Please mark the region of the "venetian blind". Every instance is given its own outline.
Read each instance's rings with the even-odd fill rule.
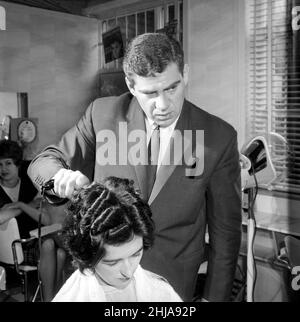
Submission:
[[[295,51],[295,35],[292,29],[292,8],[294,4],[292,0],[247,0],[248,33],[248,86],[247,136],[252,137],[259,134],[274,132],[283,136],[288,143],[289,150],[286,145],[274,141],[271,151],[276,171],[280,174],[284,174],[282,181],[274,184],[273,189],[283,191],[300,193],[300,84],[300,77],[295,56],[300,54]]]

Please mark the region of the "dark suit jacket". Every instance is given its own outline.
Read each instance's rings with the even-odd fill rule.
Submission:
[[[194,293],[198,269],[203,260],[205,245],[205,232],[207,226],[209,235],[209,258],[204,297],[212,301],[229,300],[240,245],[241,231],[240,179],[239,154],[237,148],[236,131],[224,121],[198,108],[186,100],[175,130],[189,130],[194,136],[197,130],[204,135],[199,146],[199,152],[195,152],[197,146],[192,138],[187,135],[183,137],[187,143],[181,153],[170,147],[171,151],[180,156],[176,165],[164,165],[160,168],[149,200],[156,228],[156,235],[153,248],[145,252],[141,263],[143,267],[164,276],[185,300],[191,300]],[[91,179],[96,181],[111,176],[132,178],[144,199],[148,194],[146,180],[146,165],[100,165],[103,145],[102,129],[108,130],[107,133],[116,133],[117,164],[120,145],[124,148],[124,133],[119,137],[119,124],[126,121],[128,134],[137,129],[145,131],[144,115],[136,99],[127,93],[119,97],[109,97],[98,99],[91,104],[76,126],[66,132],[58,144],[48,147],[31,162],[28,174],[38,186],[48,180],[62,167],[68,166],[74,170],[79,170]],[[130,148],[136,143],[128,142],[128,161],[132,160],[135,150]],[[188,165],[181,161],[186,154]],[[196,176],[186,170],[195,171]],[[147,144],[141,142],[145,149]],[[118,142],[123,139],[122,144]]]

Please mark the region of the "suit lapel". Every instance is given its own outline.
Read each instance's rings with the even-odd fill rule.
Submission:
[[[183,156],[188,147],[192,146],[191,145],[190,139],[185,137],[183,134],[185,129],[189,129],[190,127],[188,115],[189,111],[185,100],[182,110],[181,114],[177,122],[173,135],[173,139],[171,139],[164,157],[162,161],[162,164],[159,168],[156,178],[148,203],[151,204],[157,196],[178,165],[182,164]],[[181,148],[175,147],[174,142],[181,142]]]
[[[132,140],[132,142],[128,142],[128,159],[132,169],[135,175],[137,183],[140,189],[142,195],[145,199],[148,195],[147,186],[146,163],[147,149],[147,143],[145,122],[144,113],[137,100],[134,96],[129,107],[127,115],[128,129],[128,141]],[[135,165],[137,158],[136,153],[137,149],[141,154],[142,164]],[[139,149],[133,147],[138,145]],[[140,140],[136,140],[137,136]]]

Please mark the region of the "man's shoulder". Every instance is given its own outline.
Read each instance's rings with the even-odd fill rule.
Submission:
[[[120,113],[123,110],[127,110],[130,103],[132,99],[132,95],[128,92],[125,93],[119,96],[112,96],[102,97],[95,99],[91,105],[92,113],[98,114],[101,113],[109,113],[113,114],[116,112]]]
[[[190,116],[191,121],[193,126],[193,128],[205,129],[205,130],[219,133],[223,133],[227,134],[232,135],[236,133],[236,131],[233,126],[223,119],[215,115],[210,113],[188,101],[186,101],[187,106],[190,110],[191,115]]]

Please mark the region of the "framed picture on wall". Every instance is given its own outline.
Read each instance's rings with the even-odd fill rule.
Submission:
[[[120,58],[124,56],[124,48],[122,36],[120,26],[118,26],[102,34],[102,39],[104,51],[105,61],[105,63],[108,63],[112,61]]]

